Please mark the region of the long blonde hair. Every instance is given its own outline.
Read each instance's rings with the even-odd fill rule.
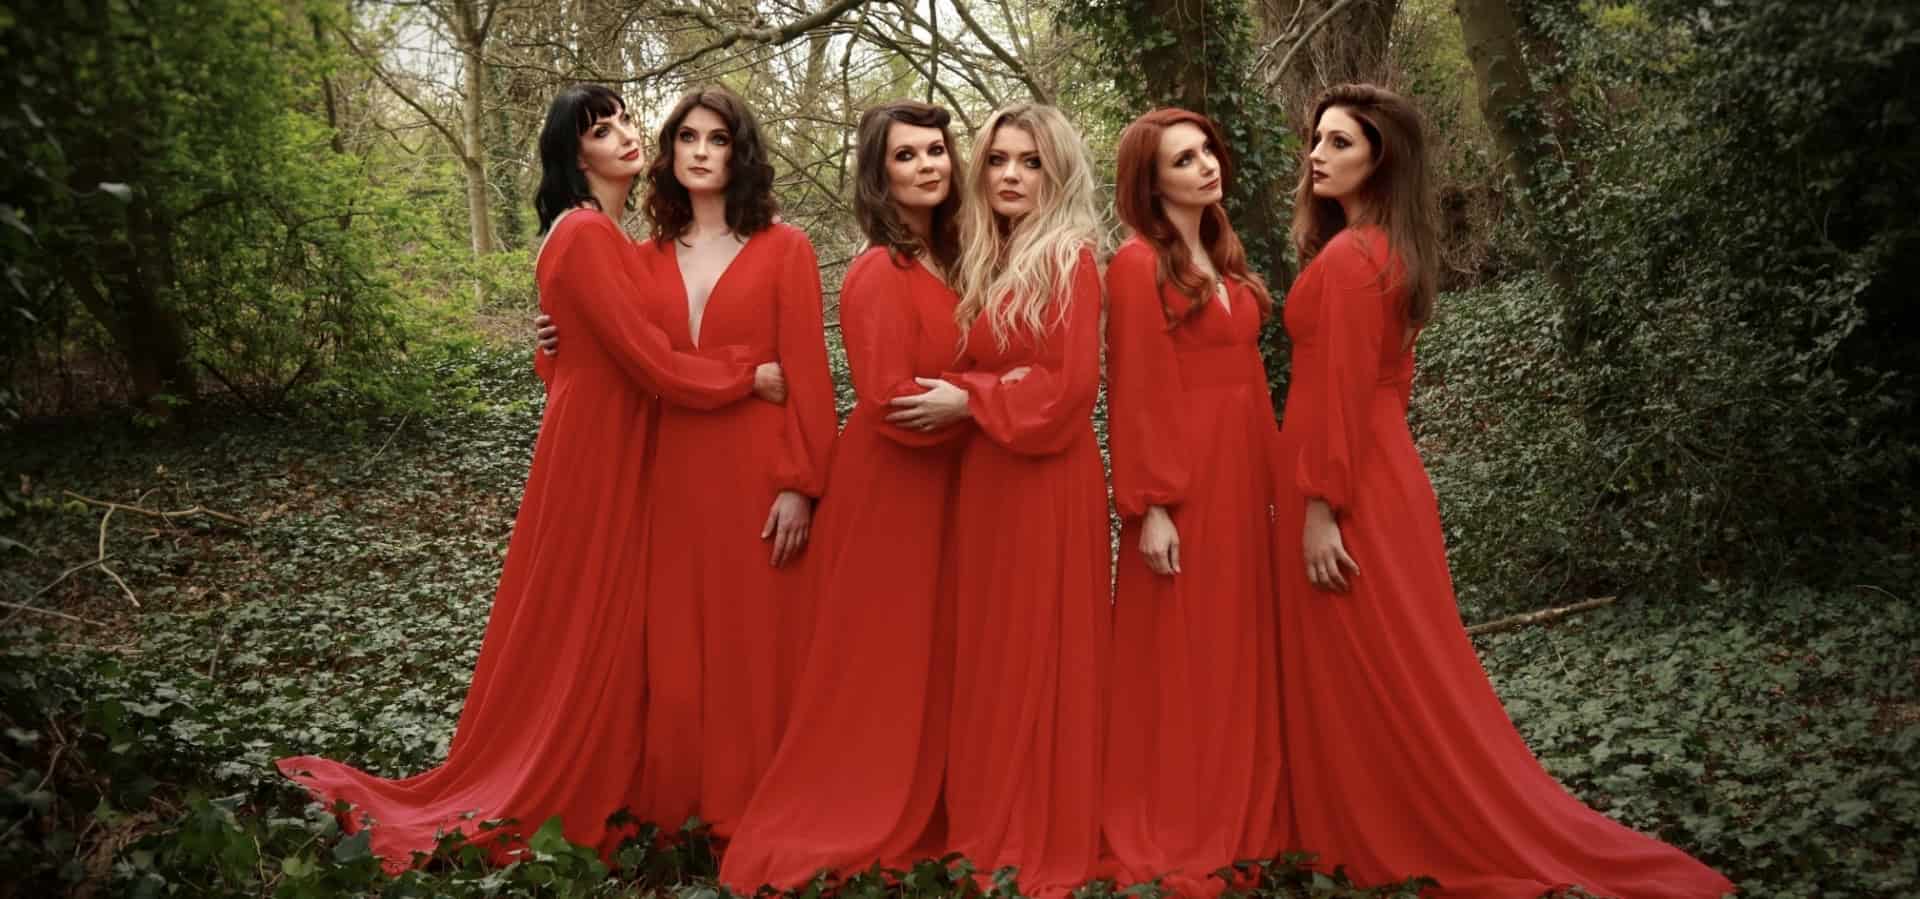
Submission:
[[[1082,248],[1093,248],[1097,256],[1103,230],[1095,201],[1095,180],[1082,136],[1056,107],[1032,103],[1014,103],[993,112],[974,140],[960,217],[962,253],[954,279],[961,298],[954,314],[964,336],[977,317],[987,316],[999,348],[1005,349],[1013,333],[1021,328],[1034,335],[1045,333],[1066,311],[1063,304],[1052,323],[1043,318],[1049,303],[1069,290],[1073,271]],[[1013,223],[994,212],[985,197],[991,186],[985,172],[992,140],[1001,127],[1018,127],[1033,137],[1043,173],[1033,211]]]

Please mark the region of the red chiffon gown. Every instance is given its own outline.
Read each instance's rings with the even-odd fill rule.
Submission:
[[[786,723],[811,623],[807,573],[796,559],[773,568],[771,542],[760,537],[776,494],[791,489],[818,498],[823,492],[837,423],[823,330],[820,283],[814,250],[802,230],[777,223],[753,235],[719,278],[708,297],[697,342],[691,334],[688,302],[673,243],[645,242],[637,249],[660,280],[647,308],[678,350],[725,359],[778,360],[789,384],[786,404],[748,403],[708,410],[668,401],[661,405],[653,451],[648,509],[646,594],[652,599],[645,648],[648,676],[647,727],[637,815],[670,830],[696,815],[711,825],[716,836],[730,836],[777,747]]]
[[[1283,316],[1295,351],[1278,461],[1280,632],[1286,751],[1298,846],[1318,853],[1325,866],[1343,865],[1361,883],[1430,875],[1442,886],[1428,895],[1491,899],[1528,899],[1571,884],[1603,896],[1643,899],[1720,896],[1733,890],[1729,881],[1680,850],[1635,832],[1580,803],[1540,766],[1504,711],[1460,622],[1449,574],[1436,498],[1406,424],[1414,357],[1404,338],[1403,286],[1383,230],[1349,228],[1313,259],[1289,293]],[[1314,496],[1334,507],[1346,550],[1358,566],[1345,595],[1315,590],[1307,580],[1301,544],[1305,505]]]
[[[1016,865],[1019,885],[1029,897],[1062,896],[1094,876],[1099,857],[1103,718],[1110,623],[1106,489],[1090,417],[1099,385],[1101,279],[1091,251],[1082,251],[1067,288],[1050,306],[1045,334],[1015,333],[1003,349],[983,316],[970,326],[959,372],[945,376],[969,392],[970,411],[980,432],[963,450],[954,514],[956,657],[945,798],[949,849],[967,855],[982,873]],[[1022,380],[1002,384],[1000,375],[1022,365],[1032,369]]]
[[[925,844],[939,799],[947,750],[947,703],[951,688],[951,578],[941,576],[950,543],[949,511],[960,448],[975,429],[964,422],[925,433],[886,423],[890,399],[925,392],[914,377],[935,377],[953,368],[960,335],[954,320],[955,293],[916,260],[898,264],[883,247],[858,256],[847,271],[840,300],[841,325],[858,400],[835,447],[831,468],[832,493],[819,504],[810,554],[816,592],[813,635],[787,732],[725,855],[720,881],[743,896],[766,884],[795,889],[824,869],[844,877],[879,861],[897,867],[940,848]]]
[[[1166,877],[1162,884],[1182,895],[1216,895],[1227,885],[1209,874],[1237,860],[1275,856],[1287,837],[1281,810],[1280,700],[1272,567],[1271,458],[1279,438],[1260,352],[1260,308],[1249,286],[1230,281],[1230,310],[1212,297],[1200,310],[1170,326],[1163,303],[1185,310],[1188,300],[1171,284],[1156,287],[1157,255],[1151,246],[1135,237],[1123,246],[1107,268],[1110,441],[1115,502],[1123,521],[1116,580],[1113,683],[1106,743],[1105,834],[1124,881]],[[1144,513],[1153,505],[1168,507],[1180,538],[1181,574],[1155,575],[1138,549]]]
[[[277,768],[330,806],[345,800],[353,809],[341,819],[349,833],[371,826],[371,848],[391,873],[404,871],[446,831],[488,844],[501,862],[550,816],[561,815],[567,839],[605,848],[615,839],[605,819],[628,803],[642,746],[643,658],[633,649],[643,644],[647,595],[641,590],[640,531],[647,495],[644,466],[655,391],[689,407],[717,407],[746,399],[752,386],[752,365],[672,353],[666,335],[641,314],[640,298],[653,290],[618,226],[599,212],[577,211],[556,222],[536,268],[542,307],[569,336],[565,354],[539,364],[549,397],[474,675],[444,765],[398,781],[376,777],[341,763],[308,756],[280,759]],[[516,827],[482,832],[480,821],[515,818]]]

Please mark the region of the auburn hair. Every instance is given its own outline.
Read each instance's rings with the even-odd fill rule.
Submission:
[[[1164,312],[1172,325],[1204,309],[1216,287],[1216,280],[1196,267],[1191,250],[1167,215],[1158,189],[1159,149],[1164,132],[1179,124],[1191,124],[1203,133],[1218,162],[1223,192],[1231,189],[1233,168],[1230,150],[1216,124],[1204,115],[1180,108],[1159,108],[1139,116],[1122,133],[1117,144],[1116,212],[1121,221],[1154,251],[1157,259],[1156,286],[1172,284],[1183,301],[1169,299],[1166,291],[1160,291]],[[1216,273],[1244,284],[1253,291],[1263,318],[1271,313],[1272,299],[1264,279],[1248,269],[1245,249],[1220,202],[1203,209],[1199,236]]]

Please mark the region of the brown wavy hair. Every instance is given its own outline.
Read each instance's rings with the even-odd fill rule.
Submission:
[[[1159,108],[1139,116],[1121,133],[1117,148],[1116,212],[1123,223],[1154,250],[1157,258],[1156,286],[1171,283],[1188,302],[1176,306],[1162,294],[1163,311],[1171,325],[1203,310],[1215,287],[1215,280],[1195,266],[1191,251],[1166,214],[1157,192],[1158,152],[1163,132],[1179,123],[1192,124],[1202,131],[1217,157],[1223,192],[1231,188],[1233,172],[1231,153],[1217,125],[1204,115],[1178,108]],[[1248,269],[1245,250],[1220,202],[1203,210],[1199,235],[1216,272],[1252,288],[1263,319],[1271,312],[1272,298],[1263,278]]]
[[[723,86],[711,85],[685,93],[667,117],[658,133],[657,151],[647,173],[648,189],[643,209],[651,223],[653,240],[661,244],[681,238],[693,226],[693,212],[690,195],[674,174],[675,137],[689,114],[697,107],[709,109],[723,120],[731,138],[725,208],[726,225],[738,237],[747,238],[771,225],[780,209],[772,191],[775,176],[755,115],[741,98]]]
[[[1366,222],[1347,223],[1343,207],[1333,199],[1316,197],[1312,192],[1311,164],[1303,153],[1300,178],[1296,190],[1291,235],[1303,267],[1341,230],[1351,224],[1374,224],[1386,231],[1391,246],[1404,267],[1407,289],[1404,312],[1408,326],[1417,328],[1431,320],[1435,305],[1440,257],[1437,207],[1428,158],[1424,117],[1410,101],[1391,91],[1371,83],[1333,85],[1318,95],[1306,120],[1305,155],[1312,152],[1312,131],[1329,108],[1342,108],[1359,123],[1370,145],[1375,167],[1358,190]]]
[[[959,210],[965,185],[965,160],[960,157],[949,128],[951,114],[942,107],[911,100],[898,100],[867,109],[857,128],[856,172],[853,208],[860,228],[872,245],[887,248],[896,265],[924,252],[930,255],[951,278],[959,258]],[[949,193],[932,211],[929,241],[922,241],[905,224],[892,197],[887,160],[889,131],[893,122],[938,129],[950,160]]]

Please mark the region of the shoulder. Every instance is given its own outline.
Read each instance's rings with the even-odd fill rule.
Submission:
[[[1152,276],[1157,269],[1158,261],[1157,254],[1153,247],[1137,236],[1128,238],[1118,249],[1109,263],[1108,272],[1109,281],[1117,276],[1130,278],[1142,275]]]
[[[843,279],[843,293],[854,286],[873,283],[890,282],[905,275],[906,270],[896,264],[886,247],[870,247],[858,255],[849,265]]]
[[[593,209],[584,208],[567,211],[554,221],[539,248],[536,258],[536,271],[547,261],[579,251],[592,252],[601,248],[626,242],[626,237],[608,217]]]
[[[770,225],[755,236],[764,241],[787,252],[796,252],[802,250],[811,253],[814,249],[805,231],[793,225],[783,222],[777,222]]]
[[[624,237],[611,219],[603,213],[591,208],[577,208],[563,213],[551,226],[546,242],[557,245],[584,239],[598,239],[610,236]]]
[[[1323,249],[1321,255],[1330,265],[1339,266],[1363,265],[1376,269],[1383,267],[1389,254],[1389,243],[1385,232],[1376,226],[1363,225],[1344,228],[1333,237]]]

